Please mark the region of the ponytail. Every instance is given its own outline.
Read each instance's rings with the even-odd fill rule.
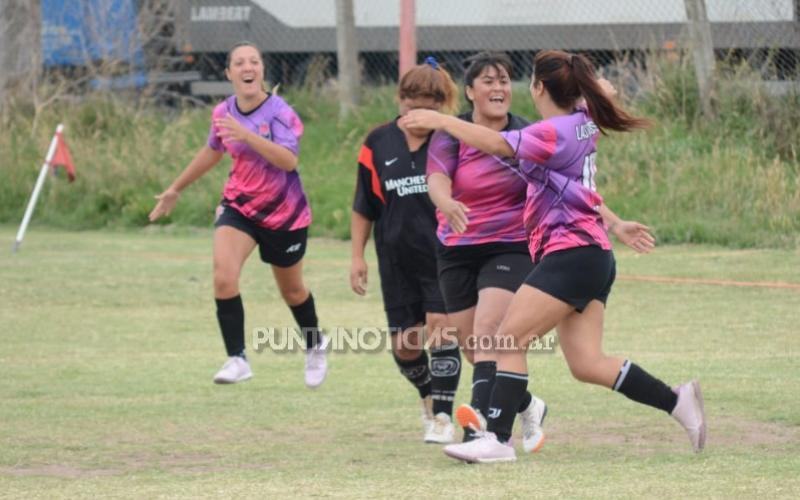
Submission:
[[[646,128],[649,124],[648,120],[632,116],[623,109],[615,104],[603,90],[595,77],[594,68],[585,56],[579,55],[569,55],[572,77],[576,81],[579,92],[585,98],[589,114],[601,130],[608,129],[623,132],[639,128]]]
[[[593,66],[585,56],[558,51],[546,51],[538,53],[534,61],[535,69],[535,81],[542,82],[556,105],[563,109],[571,109],[581,98],[585,99],[590,116],[603,133],[608,129],[622,132],[649,126],[649,120],[633,116],[617,105],[609,98],[598,83]]]

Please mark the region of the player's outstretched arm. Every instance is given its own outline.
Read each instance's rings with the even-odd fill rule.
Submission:
[[[418,128],[433,130],[443,130],[459,140],[477,149],[489,154],[504,157],[513,157],[514,151],[499,132],[483,126],[471,123],[454,116],[443,114],[432,110],[418,109],[409,111],[406,115],[399,120],[400,124],[411,129]]]
[[[223,154],[212,149],[208,146],[203,146],[190,163],[178,177],[165,191],[160,194],[155,196],[157,203],[153,210],[149,213],[149,220],[152,222],[163,216],[168,215],[173,209],[177,202],[181,192],[189,185],[206,173],[219,162]]]
[[[600,206],[599,211],[610,232],[622,243],[640,253],[648,253],[654,249],[655,245],[655,239],[651,233],[650,228],[638,222],[623,220],[604,204]]]

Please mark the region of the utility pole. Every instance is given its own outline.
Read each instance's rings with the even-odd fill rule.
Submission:
[[[400,78],[412,67],[416,64],[417,53],[416,42],[416,29],[415,0],[400,0],[400,6],[399,46],[399,76]]]
[[[358,61],[358,51],[356,43],[354,13],[353,0],[336,0],[336,7],[337,27],[336,31],[337,45],[338,78],[340,97],[340,115],[345,116],[353,110],[358,103],[359,72]]]
[[[708,19],[705,0],[685,0],[689,34],[695,70],[703,114],[708,117],[713,116],[713,92],[712,79],[715,69],[715,61],[710,24]]]

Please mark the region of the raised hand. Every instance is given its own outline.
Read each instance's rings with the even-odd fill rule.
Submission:
[[[227,144],[231,142],[246,142],[247,137],[252,133],[228,113],[225,117],[214,120],[214,124],[218,130],[218,134],[224,144]]]

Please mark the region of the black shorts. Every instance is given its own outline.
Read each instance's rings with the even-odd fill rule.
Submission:
[[[217,209],[217,216],[215,222],[215,227],[228,226],[235,228],[247,234],[258,244],[261,261],[280,267],[290,267],[300,261],[305,254],[307,241],[307,227],[291,231],[271,230],[263,227],[246,217],[233,207],[221,205]]]
[[[379,251],[379,269],[384,305],[386,312],[388,324],[393,334],[419,324],[425,324],[425,313],[445,313],[446,309],[437,277],[435,260],[432,255],[427,258],[418,255],[416,260],[405,258],[390,252]]]
[[[478,291],[485,288],[494,287],[516,292],[532,269],[533,265],[525,242],[514,242],[510,243],[491,243],[475,245],[453,246],[437,245],[438,277],[448,312],[458,312],[475,306],[478,301]]]
[[[593,300],[598,300],[605,305],[615,279],[616,273],[615,259],[612,251],[603,249],[597,246],[585,246],[555,252],[545,255],[537,264],[525,280],[525,284],[529,285],[575,307],[579,313]]]

